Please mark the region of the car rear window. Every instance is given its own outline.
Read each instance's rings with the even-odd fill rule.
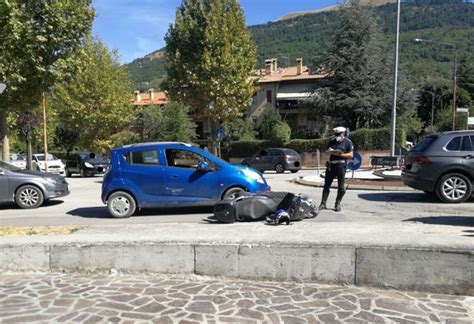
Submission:
[[[286,155],[295,156],[299,156],[297,152],[293,150],[287,149],[284,151]]]
[[[430,136],[423,139],[423,140],[413,147],[411,151],[420,152],[422,152],[426,150],[437,138],[436,136]]]
[[[127,163],[127,164],[138,165],[159,165],[159,163],[158,154],[156,150],[146,150],[142,151],[138,151],[130,152],[126,153],[123,155]]]

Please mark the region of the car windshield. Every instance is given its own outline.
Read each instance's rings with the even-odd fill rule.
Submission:
[[[3,161],[0,161],[0,168],[5,170],[14,171],[20,171],[21,169],[17,167]]]
[[[98,153],[81,153],[80,155],[81,159],[85,161],[90,160],[106,160],[104,156],[102,154]]]
[[[11,156],[11,161],[25,161],[25,159],[22,155],[16,154],[12,155]]]
[[[419,143],[413,147],[411,151],[418,152],[422,152],[426,150],[437,138],[436,136],[429,136],[424,139]]]
[[[39,161],[44,161],[45,159],[45,158],[44,154],[37,154],[39,155],[35,155],[36,159]],[[59,160],[54,155],[48,154],[48,161]]]

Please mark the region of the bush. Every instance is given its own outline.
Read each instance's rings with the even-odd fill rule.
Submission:
[[[291,130],[290,126],[286,123],[282,121],[278,121],[280,122],[275,123],[273,127],[270,132],[272,141],[276,142],[275,143],[280,145],[286,143],[290,140],[291,136]]]
[[[387,128],[383,128],[379,129],[360,129],[351,133],[350,138],[354,144],[355,150],[386,150],[390,149],[390,130]],[[255,153],[262,149],[277,146],[282,147],[282,145],[274,141],[255,140],[257,141],[240,141],[231,143],[230,156],[243,158]],[[330,138],[321,138],[312,140],[296,139],[285,143],[283,147],[292,149],[299,153],[310,153],[315,152],[319,149],[321,151],[326,151]],[[401,138],[401,131],[397,131],[397,138]]]

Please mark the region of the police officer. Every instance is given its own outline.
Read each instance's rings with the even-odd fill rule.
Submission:
[[[322,199],[319,209],[321,210],[326,209],[326,204],[330,191],[330,187],[334,179],[337,177],[338,183],[338,192],[336,200],[335,209],[336,213],[341,211],[341,201],[345,193],[345,175],[347,167],[347,161],[353,158],[353,144],[346,136],[346,128],[342,127],[337,127],[333,129],[335,137],[330,140],[327,153],[330,153],[330,159],[327,163],[327,167],[325,177],[325,182]]]

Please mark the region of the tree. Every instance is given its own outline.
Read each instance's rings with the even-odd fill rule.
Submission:
[[[8,85],[7,91],[0,98],[0,106],[3,112],[0,116],[2,120],[6,117],[6,110],[19,109],[30,111],[38,108],[43,93],[49,91],[55,84],[64,80],[73,75],[76,70],[78,60],[80,56],[83,37],[90,32],[94,15],[90,0],[51,0],[47,1],[27,0],[0,0],[0,43],[2,47],[0,54],[0,79],[5,80]],[[4,128],[0,133],[0,137],[7,133]]]
[[[251,120],[243,118],[237,118],[231,122],[225,122],[222,128],[224,135],[222,141],[222,147],[228,149],[230,148],[232,142],[237,141],[250,141],[255,140],[256,133],[254,129],[254,124]]]
[[[131,88],[128,76],[118,61],[118,55],[116,51],[109,52],[108,48],[100,40],[87,37],[84,42],[83,53],[83,58],[80,62],[80,69],[73,80],[59,85],[55,89],[51,104],[52,108],[57,112],[60,128],[67,124],[69,131],[81,134],[75,138],[75,143],[71,142],[67,144],[72,147],[77,145],[84,149],[94,151],[99,147],[103,149],[107,146],[103,141],[109,140],[112,135],[121,131],[128,126],[134,117],[134,113],[130,104],[130,98]]]
[[[146,107],[141,113],[141,117],[143,120],[143,128],[142,132],[144,141],[165,141],[190,142],[195,135],[196,124],[192,120],[189,115],[189,111],[187,107],[178,103],[169,103],[163,107],[151,106]]]
[[[211,123],[213,142],[213,148],[215,153],[215,130],[225,122],[242,115],[243,110],[249,106],[255,89],[251,75],[255,65],[256,57],[256,50],[246,27],[243,12],[236,0],[185,0],[177,10],[175,24],[170,27],[166,37],[166,52],[168,77],[166,85],[172,98],[193,108],[197,115],[208,119]]]
[[[280,145],[284,144],[290,140],[291,136],[291,130],[290,126],[286,123],[282,121],[278,121],[273,127],[271,130],[271,136],[272,134],[271,140]]]
[[[271,107],[266,110],[264,115],[260,124],[257,128],[258,134],[260,139],[264,139],[271,140],[273,135],[272,132],[273,127],[278,123],[282,121],[280,113],[273,107]]]
[[[328,72],[333,75],[330,87],[331,92],[329,100],[330,110],[334,116],[343,119],[346,125],[354,129],[365,127],[378,127],[386,124],[384,119],[388,114],[390,93],[389,78],[387,78],[388,66],[380,40],[380,31],[370,9],[362,6],[358,0],[350,0],[344,8],[339,11],[339,25],[336,29],[332,45],[329,50],[326,64]]]

